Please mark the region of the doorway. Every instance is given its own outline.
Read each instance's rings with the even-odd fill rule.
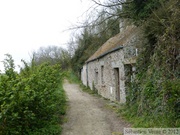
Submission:
[[[120,101],[120,85],[119,72],[119,68],[114,68],[115,82],[116,98],[117,99],[115,100]]]

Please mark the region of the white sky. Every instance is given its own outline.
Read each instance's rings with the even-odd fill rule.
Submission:
[[[8,53],[12,55],[15,62],[16,66],[20,64],[21,59],[29,60],[30,56],[29,55],[35,50],[42,46],[56,45],[58,46],[65,47],[64,43],[68,42],[70,37],[70,32],[62,32],[69,28],[73,24],[77,23],[81,19],[81,15],[87,10],[90,5],[90,1],[86,0],[70,0],[72,1],[64,0],[0,0],[0,61],[1,61],[5,58],[4,54]],[[4,63],[0,62],[0,69],[2,72],[3,68],[3,64]]]

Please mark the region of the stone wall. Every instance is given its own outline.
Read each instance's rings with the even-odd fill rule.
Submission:
[[[123,55],[123,51],[122,49],[115,52],[109,54],[100,59],[90,62],[87,64],[88,68],[88,81],[89,87],[93,90],[97,90],[98,92],[98,94],[102,95],[102,96],[111,100],[116,101],[117,96],[116,93],[115,75],[115,71],[114,70],[118,68],[119,69],[119,73],[118,75],[120,80],[119,84],[120,84],[119,88],[120,94],[120,102],[123,103],[125,102],[126,98],[125,98],[124,79],[124,74]]]

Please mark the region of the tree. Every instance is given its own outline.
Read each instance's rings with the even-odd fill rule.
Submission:
[[[56,46],[50,46],[46,47],[40,47],[35,53],[34,51],[32,55],[35,64],[39,65],[45,62],[49,62],[51,65],[60,64],[62,69],[67,69],[69,67],[70,55],[68,51],[60,47]]]
[[[76,50],[74,50],[72,58],[72,67],[75,72],[79,72],[86,60],[103,44],[111,37],[119,33],[119,20],[118,20],[115,18],[111,18],[107,19],[106,16],[106,15],[104,12],[106,11],[102,10],[97,14],[99,15],[98,19],[90,24],[89,25],[88,19],[86,22],[85,20],[84,26],[80,26],[82,29],[80,33],[78,30],[78,34],[75,36],[74,37],[74,41],[72,41],[70,45],[76,45],[76,47],[71,46]]]

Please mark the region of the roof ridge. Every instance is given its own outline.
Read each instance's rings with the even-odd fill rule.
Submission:
[[[101,45],[103,46],[99,47],[95,53],[89,57],[89,59],[85,62],[89,62],[106,55],[107,54],[111,53],[109,52],[114,52],[111,50],[117,50],[117,48],[122,48],[120,47],[124,46],[124,43],[127,42],[128,38],[132,36],[134,33],[134,31],[136,27],[132,26],[127,26],[127,27],[123,32],[119,33],[114,36],[110,38],[103,44]]]

